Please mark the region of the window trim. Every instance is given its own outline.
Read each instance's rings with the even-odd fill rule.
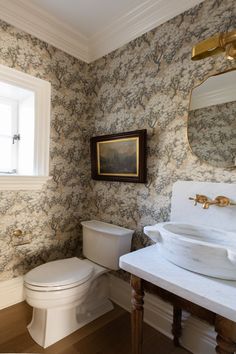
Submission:
[[[37,190],[41,189],[44,184],[49,180],[53,178],[50,176],[18,176],[14,175],[8,176],[4,175],[0,176],[0,191],[23,190],[28,190],[26,191],[33,190]]]
[[[51,84],[47,81],[35,77],[25,73],[5,66],[0,64],[0,80],[10,84],[24,88],[35,92],[35,140],[36,138],[34,157],[35,155],[35,160],[36,174],[32,176],[12,175],[8,176],[2,175],[0,177],[0,190],[31,190],[40,189],[45,182],[49,179],[49,154],[50,132],[50,119],[51,97]]]
[[[8,138],[12,140],[13,135],[16,133],[18,133],[18,103],[16,100],[0,96],[0,103],[6,104],[10,106],[11,106],[12,114],[12,126],[11,137]],[[12,160],[11,164],[12,168],[12,171],[8,171],[2,172],[2,170],[0,167],[0,175],[4,175],[4,173],[7,175],[15,172],[13,172],[14,169],[17,170],[18,154],[18,146],[16,143],[15,146],[12,146],[12,150],[15,152],[12,151]],[[0,135],[1,137],[1,133]]]

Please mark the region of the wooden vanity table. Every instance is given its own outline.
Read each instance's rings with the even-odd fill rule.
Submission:
[[[131,274],[132,298],[132,354],[142,354],[142,331],[143,313],[144,293],[146,289],[159,296],[173,305],[173,311],[174,317],[172,331],[175,343],[177,346],[181,335],[181,314],[182,308],[197,317],[206,321],[215,326],[217,334],[216,353],[221,354],[234,354],[236,351],[236,281],[227,281],[200,275],[186,270],[176,266],[165,260],[158,252],[158,245],[153,245],[120,257],[120,267]]]

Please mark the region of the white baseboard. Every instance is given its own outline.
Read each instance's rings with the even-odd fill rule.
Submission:
[[[213,328],[206,323],[195,318],[184,312],[182,321],[183,331],[181,341],[182,346],[195,354],[215,354],[215,339],[216,335]],[[155,296],[150,294],[146,294],[144,304],[144,321],[154,328],[168,337],[172,338],[171,330],[172,322],[172,306]],[[0,309],[8,307],[20,302],[24,301],[23,276],[9,280],[0,282]],[[131,298],[131,289],[128,283],[112,275],[109,275],[110,283],[110,299],[126,310],[130,312],[131,310],[130,302]]]
[[[23,281],[23,277],[18,277],[10,280],[4,281],[0,281],[0,309],[2,309],[13,305],[20,302],[24,301],[25,297],[24,296]]]
[[[214,329],[206,323],[195,318],[184,312],[182,322],[183,332],[182,330],[181,344],[183,347],[195,354],[215,354],[215,347],[216,343],[215,339],[216,335]],[[171,330],[173,317],[172,312],[172,306],[154,295],[149,294],[145,294],[144,303],[144,321],[154,328],[168,337],[172,338]],[[112,275],[109,275],[110,281],[110,299],[125,309],[130,312],[131,308],[130,302],[131,298],[131,289],[128,283]]]

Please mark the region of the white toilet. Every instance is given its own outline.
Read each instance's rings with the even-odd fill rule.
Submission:
[[[27,303],[33,307],[33,314],[31,322],[27,327],[31,336],[38,344],[45,348],[63,338],[96,318],[109,311],[114,307],[108,298],[109,293],[107,273],[111,270],[119,270],[118,264],[120,256],[130,251],[131,240],[133,231],[128,229],[98,221],[93,220],[91,221],[82,222],[83,228],[83,254],[88,259],[79,259],[75,257],[61,260],[53,261],[39,266],[27,273],[24,278],[24,283],[26,299]]]

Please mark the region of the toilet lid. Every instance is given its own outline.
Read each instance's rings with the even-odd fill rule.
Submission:
[[[76,283],[76,285],[82,284],[88,280],[92,276],[93,272],[93,266],[75,257],[66,259],[53,261],[39,266],[33,269],[26,274],[24,278],[25,283],[32,285],[44,287],[51,287],[62,286]]]

